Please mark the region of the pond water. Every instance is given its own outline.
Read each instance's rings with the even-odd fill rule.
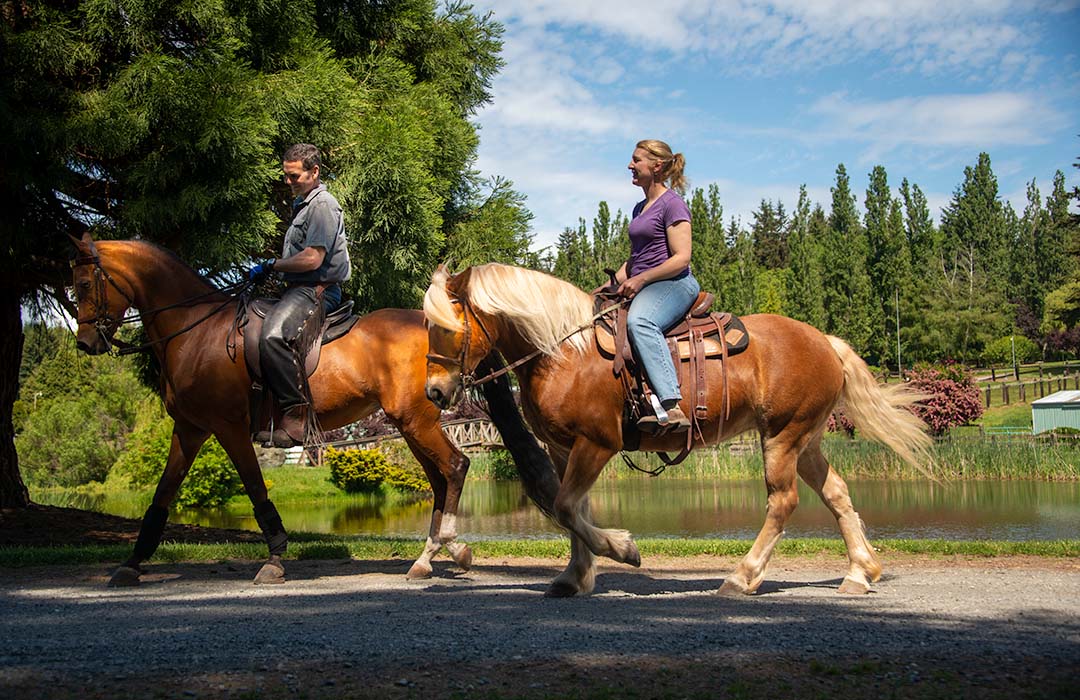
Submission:
[[[854,505],[867,525],[871,538],[907,538],[965,540],[1041,540],[1070,539],[1080,537],[1080,482],[972,481],[939,484],[927,481],[852,480],[848,482]],[[602,526],[629,529],[637,538],[662,537],[754,538],[764,520],[766,499],[762,482],[644,477],[600,480],[591,492],[596,522]],[[295,531],[416,538],[425,535],[430,517],[430,501],[394,504],[379,496],[345,496],[317,501],[275,501],[288,529]],[[472,480],[467,482],[460,506],[458,533],[466,540],[561,537],[561,531],[546,520],[524,495],[518,482]],[[800,504],[785,529],[788,537],[837,537],[839,532],[831,514],[812,491],[800,483]],[[175,521],[218,527],[257,529],[249,504],[213,509],[189,509],[170,517]],[[146,502],[84,498],[55,504],[76,506],[132,517],[142,517]]]

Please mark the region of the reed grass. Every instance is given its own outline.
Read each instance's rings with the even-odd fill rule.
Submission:
[[[934,475],[943,480],[1019,480],[1080,481],[1080,439],[1024,437],[974,437],[939,440],[931,449]],[[845,478],[890,479],[923,479],[922,474],[902,461],[886,447],[860,439],[851,440],[840,436],[829,436],[823,443],[823,451],[832,466]],[[753,442],[738,443],[735,453],[728,445],[695,451],[681,465],[665,468],[665,478],[708,478],[720,480],[740,480],[761,478],[763,468],[760,451]],[[601,478],[635,478],[643,474],[628,467],[618,455],[607,466]],[[630,459],[642,469],[652,470],[663,467],[658,456],[643,453],[629,453]],[[476,455],[470,469],[470,478],[494,478],[482,455]]]
[[[1030,541],[967,541],[887,539],[873,541],[880,552],[933,556],[1009,557],[1013,556],[1080,557],[1080,540]],[[398,559],[410,562],[420,554],[423,544],[420,540],[372,537],[335,537],[318,534],[295,533],[285,558],[293,560],[331,560],[352,558],[371,560]],[[0,546],[0,568],[55,565],[119,564],[130,555],[130,544],[48,547]],[[149,563],[260,561],[266,558],[266,546],[260,543],[189,544],[164,542]],[[723,539],[671,539],[649,538],[636,541],[642,556],[690,557],[703,556],[743,557],[753,543],[749,540]],[[478,558],[566,559],[569,555],[569,543],[565,537],[543,539],[488,540],[469,543]],[[780,541],[776,552],[789,556],[844,555],[844,544],[839,538],[791,538]]]

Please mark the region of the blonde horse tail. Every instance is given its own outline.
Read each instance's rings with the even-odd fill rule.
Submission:
[[[902,384],[880,386],[865,363],[844,340],[833,336],[826,336],[842,363],[844,379],[842,398],[845,412],[859,430],[869,438],[892,449],[906,462],[913,466],[929,478],[937,480],[933,473],[933,459],[929,452],[932,441],[922,420],[905,408],[928,397],[910,390]]]

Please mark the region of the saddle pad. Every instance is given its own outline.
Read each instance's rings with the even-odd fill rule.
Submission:
[[[736,354],[746,348],[749,338],[747,331],[739,318],[732,315],[728,324],[724,329],[725,339],[727,343],[729,356]],[[595,333],[597,347],[605,357],[613,358],[616,351],[614,336],[606,325],[596,324]],[[724,353],[718,336],[714,331],[712,335],[704,336],[704,348],[706,357],[719,357]],[[681,338],[678,342],[679,356],[680,360],[688,360],[691,355],[691,348],[689,340]],[[669,347],[672,342],[669,336]]]

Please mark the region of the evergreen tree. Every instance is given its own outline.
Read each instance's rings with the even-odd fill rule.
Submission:
[[[557,245],[557,255],[552,274],[582,289],[591,290],[605,280],[598,279],[593,268],[593,255],[587,234],[586,221],[580,217],[577,228],[566,227],[560,235]]]
[[[900,209],[899,201],[893,198],[889,190],[886,171],[882,166],[876,166],[870,174],[865,201],[866,212],[865,223],[869,251],[868,258],[868,270],[874,302],[871,314],[875,330],[871,346],[871,356],[884,366],[888,358],[895,357],[897,317],[901,288],[908,283],[910,275],[910,262],[903,218]]]
[[[904,207],[905,232],[913,270],[917,275],[931,266],[938,257],[939,239],[931,217],[927,200],[918,185],[910,185],[906,177],[902,182],[900,193]]]
[[[1076,226],[1069,212],[1069,197],[1065,189],[1064,174],[1059,169],[1055,174],[1051,193],[1046,200],[1045,217],[1036,237],[1035,242],[1038,280],[1044,294],[1050,292],[1063,284],[1069,275],[1071,264],[1067,249],[1067,245]]]
[[[1039,268],[1036,241],[1040,231],[1046,227],[1047,217],[1042,205],[1041,195],[1034,179],[1027,186],[1027,201],[1022,218],[1018,218],[1010,205],[1005,210],[1007,234],[1011,242],[1010,249],[1010,264],[1008,298],[1017,305],[1017,316],[1030,315],[1040,319],[1042,313],[1042,299],[1044,294],[1039,276]]]
[[[717,307],[739,315],[745,315],[753,312],[755,308],[755,285],[758,269],[755,258],[752,238],[749,232],[744,229],[736,218],[732,217],[725,233],[726,240],[733,243],[731,247],[730,261],[720,268],[720,281],[715,291],[717,299]]]
[[[533,237],[530,231],[531,214],[525,206],[525,196],[513,190],[511,181],[496,177],[489,182],[486,195],[480,190],[475,190],[471,197],[471,204],[465,208],[448,240],[448,246],[444,258],[451,260],[457,269],[493,261],[526,266],[530,260],[529,247]]]
[[[871,286],[866,266],[868,252],[865,234],[860,223],[855,200],[844,165],[839,164],[836,171],[836,183],[832,190],[832,210],[829,217],[828,233],[823,248],[823,285],[826,319],[826,332],[837,335],[848,341],[858,353],[868,352],[873,329],[870,313],[871,303]]]
[[[820,329],[825,327],[825,316],[822,277],[820,242],[826,234],[827,222],[823,209],[818,205],[811,211],[806,186],[801,185],[798,202],[790,224],[788,237],[790,266],[789,270],[787,310],[791,317],[808,323]]]
[[[722,269],[729,261],[729,253],[725,237],[722,206],[717,185],[711,183],[706,191],[695,187],[689,202],[692,220],[692,269],[703,290],[717,293],[722,283]]]
[[[25,506],[29,497],[19,475],[10,422],[22,342],[20,302],[46,292],[67,303],[61,287],[69,280],[67,236],[92,231],[98,238],[140,237],[164,244],[205,274],[235,276],[253,257],[279,252],[290,196],[280,177],[280,153],[292,142],[314,142],[325,152],[324,179],[343,205],[353,253],[354,275],[348,290],[362,308],[415,305],[435,263],[467,211],[478,134],[469,117],[490,98],[490,81],[500,67],[500,25],[455,1],[437,10],[434,0],[285,3],[281,0],[253,3],[200,0],[184,3],[96,0],[42,0],[31,3],[6,3],[0,21],[0,107],[6,134],[0,145],[0,202],[4,206],[0,275],[0,506]]]
[[[787,235],[787,218],[782,202],[773,203],[763,199],[753,215],[754,222],[751,231],[757,265],[765,269],[775,269],[786,267],[788,254],[786,235]]]
[[[1004,296],[1009,277],[1006,222],[988,154],[981,153],[976,166],[965,168],[965,179],[942,214],[942,237],[943,241],[942,278],[936,290],[932,290],[928,304],[938,305],[947,298],[953,304],[950,309],[939,309],[939,319],[949,330],[947,351],[960,358],[972,358],[980,355],[984,344],[1009,332],[1015,312]]]

